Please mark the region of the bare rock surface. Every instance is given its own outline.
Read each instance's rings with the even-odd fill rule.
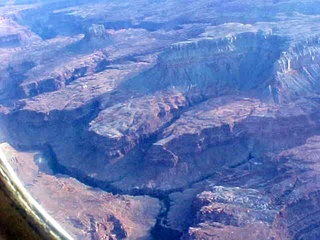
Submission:
[[[160,208],[159,200],[148,197],[136,197],[115,195],[101,191],[101,190],[88,187],[74,179],[64,175],[59,175],[53,176],[46,162],[46,156],[38,152],[17,152],[9,144],[2,144],[1,148],[5,153],[18,176],[31,194],[48,212],[53,218],[63,225],[70,234],[77,239],[150,239],[150,230],[154,226],[156,217]]]
[[[72,233],[80,238],[95,239],[105,236],[111,239],[280,239],[319,239],[319,156],[320,30],[320,6],[315,0],[252,1],[163,0],[112,1],[61,1],[57,0],[35,1],[18,0],[13,3],[0,2],[0,139],[8,153],[18,156],[11,161],[30,192]],[[41,153],[45,152],[46,166],[41,163]]]

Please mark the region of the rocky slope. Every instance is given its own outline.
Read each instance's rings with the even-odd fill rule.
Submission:
[[[48,164],[48,157],[46,152],[16,152],[9,144],[1,144],[1,148],[8,157],[11,164],[18,176],[23,182],[28,190],[32,195],[48,212],[53,217],[62,224],[71,235],[77,239],[150,239],[150,230],[155,224],[155,219],[160,209],[159,201],[149,197],[116,196],[98,189],[88,187],[80,183],[76,180],[63,175],[53,176]]]
[[[19,170],[23,179],[28,172],[40,171],[39,186],[28,188],[49,211],[61,210],[56,216],[72,233],[81,238],[81,231],[86,232],[88,238],[96,239],[104,235],[112,239],[250,239],[318,239],[320,233],[318,217],[318,170],[319,116],[320,32],[318,27],[320,10],[316,1],[287,0],[283,1],[147,1],[75,1],[69,2],[52,0],[27,4],[22,1],[0,7],[0,105],[1,141],[10,143],[16,151],[45,151],[50,162],[46,169],[37,168],[31,160],[27,165],[37,170]],[[38,187],[59,194],[52,200],[37,192]],[[80,200],[72,213],[60,207],[70,205],[73,197]],[[134,204],[122,217],[118,209],[122,208],[125,200]],[[60,182],[75,190],[71,192],[57,189]],[[107,217],[94,209],[102,205]],[[102,189],[94,193],[88,186]],[[131,230],[136,227],[143,229],[139,232]]]

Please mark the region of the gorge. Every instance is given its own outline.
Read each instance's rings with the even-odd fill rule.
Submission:
[[[1,147],[7,155],[18,175],[35,198],[76,239],[216,239],[315,240],[320,238],[319,204],[320,122],[320,61],[320,7],[315,0],[245,1],[170,0],[104,1],[24,1],[20,0],[12,4],[0,0],[0,133]]]

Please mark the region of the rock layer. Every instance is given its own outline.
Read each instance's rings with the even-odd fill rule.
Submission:
[[[37,152],[16,152],[10,145],[2,144],[1,148],[5,153],[18,176],[23,182],[27,189],[38,202],[47,210],[50,215],[62,224],[71,235],[77,239],[150,239],[150,232],[155,223],[155,219],[160,208],[159,200],[148,197],[143,197],[119,196],[104,192],[98,189],[90,188],[82,184],[76,180],[64,175],[53,176],[51,171],[48,167],[48,157],[45,153]]]
[[[21,1],[0,7],[0,108],[1,142],[7,142],[18,151],[40,151],[46,149],[51,162],[47,167],[37,169],[31,160],[25,165],[12,162],[26,182],[29,190],[75,235],[93,239],[105,236],[111,239],[139,239],[144,238],[169,239],[313,239],[319,238],[318,203],[319,188],[318,184],[319,102],[319,8],[316,1],[287,0],[283,1],[216,1],[212,4],[206,0],[192,1],[89,1],[78,0],[69,2],[50,0],[28,3]],[[56,193],[52,199],[39,192],[40,188],[47,189],[50,195]],[[72,205],[71,197],[76,197],[83,205]],[[101,189],[93,191],[89,186]],[[71,209],[62,209],[59,204]]]

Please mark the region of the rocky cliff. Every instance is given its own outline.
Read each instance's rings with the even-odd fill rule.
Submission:
[[[316,1],[214,1],[152,1],[138,0],[133,3],[129,1],[73,1],[68,3],[61,1],[50,1],[0,6],[0,62],[0,109],[1,139],[14,147],[8,152],[45,151],[49,164],[44,169],[35,157],[39,174],[38,185],[57,195],[50,200],[32,185],[28,188],[49,211],[61,210],[55,216],[77,237],[84,231],[88,239],[98,239],[102,236],[112,239],[318,239],[320,233],[318,217],[318,173],[319,113],[320,33],[318,27],[320,10]],[[79,214],[58,207],[57,202],[69,207],[72,193],[79,201],[73,210]],[[61,191],[51,182],[65,185]],[[24,167],[17,164],[18,173],[24,172]],[[107,214],[94,210],[99,205]],[[96,194],[90,187],[99,188]],[[123,216],[119,208],[127,210]],[[139,234],[134,228],[144,229]],[[124,206],[126,201],[130,203],[128,208]],[[35,167],[31,160],[28,165]]]

